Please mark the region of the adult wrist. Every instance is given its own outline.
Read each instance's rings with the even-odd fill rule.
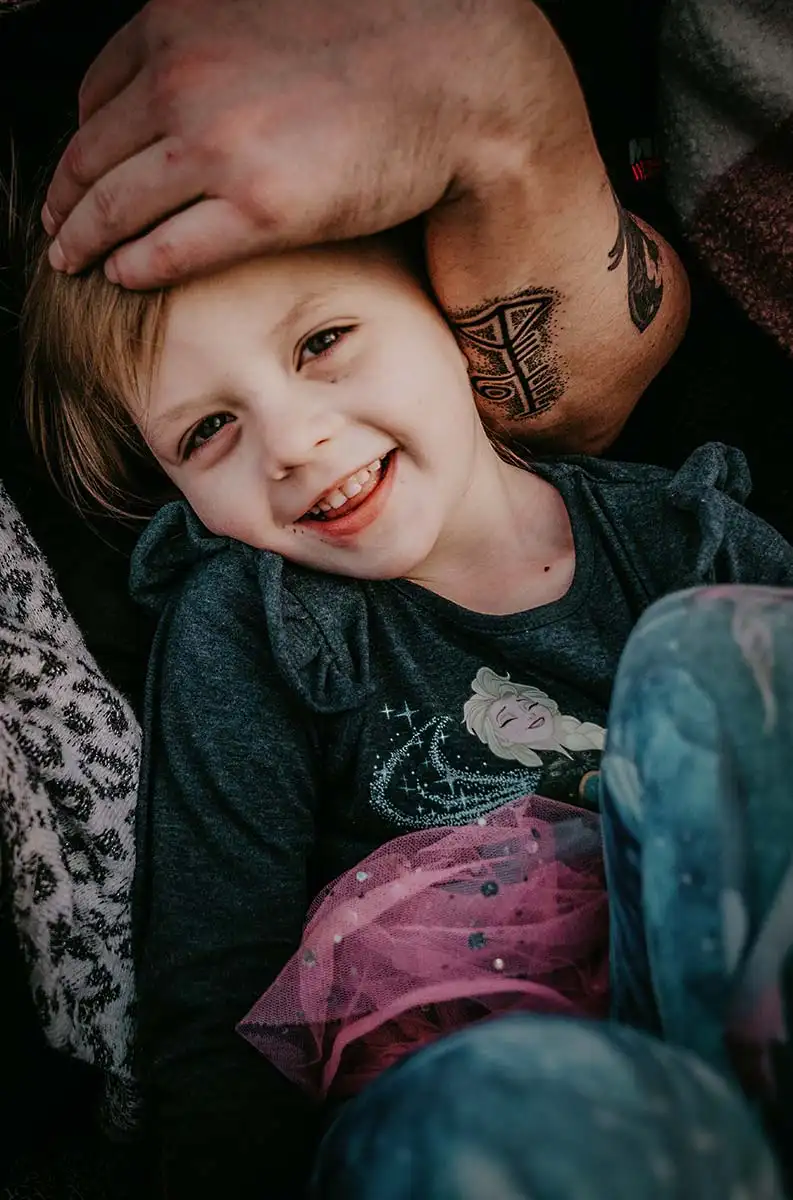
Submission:
[[[465,120],[458,120],[450,139],[452,171],[446,199],[488,202],[495,191],[520,191],[530,205],[533,193],[538,206],[549,203],[563,180],[579,174],[588,157],[598,154],[584,97],[570,58],[549,21],[531,0],[497,5],[500,20],[493,20],[483,53],[477,57],[478,69],[471,72],[465,96],[455,95],[455,103],[465,114]]]

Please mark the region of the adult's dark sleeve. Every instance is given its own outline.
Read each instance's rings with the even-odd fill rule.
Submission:
[[[254,582],[219,556],[166,612],[157,635],[150,677],[144,766],[139,810],[138,867],[135,908],[139,994],[139,1040],[141,1072],[162,1150],[164,1193],[171,1200],[211,1196],[232,1200],[295,1200],[302,1192],[302,1177],[310,1164],[314,1121],[313,1112],[295,1089],[234,1030],[297,947],[307,907],[307,866],[313,845],[318,753],[313,726],[278,674],[267,645],[265,612]]]

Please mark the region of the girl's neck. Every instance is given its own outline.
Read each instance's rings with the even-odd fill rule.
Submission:
[[[488,444],[475,465],[470,486],[455,516],[453,525],[447,528],[429,559],[410,580],[471,611],[501,615],[524,611],[560,599],[569,589],[575,572],[575,550],[569,515],[560,493],[537,474],[502,461]]]

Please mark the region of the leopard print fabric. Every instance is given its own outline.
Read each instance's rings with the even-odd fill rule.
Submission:
[[[130,927],[130,900],[134,860],[134,812],[140,753],[140,730],[131,709],[102,676],[61,599],[53,575],[4,489],[0,486],[0,846],[2,853],[0,882],[17,929],[43,1031],[50,1045],[100,1068],[124,1091],[133,1083],[132,1052],[134,1001]]]

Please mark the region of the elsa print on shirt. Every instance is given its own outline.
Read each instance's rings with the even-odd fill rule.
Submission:
[[[490,668],[481,667],[471,685],[472,694],[463,705],[463,719],[467,731],[477,737],[498,758],[516,761],[527,767],[544,767],[542,794],[573,801],[578,797],[581,779],[596,768],[604,746],[606,729],[592,722],[583,722],[574,716],[562,714],[558,705],[547,693],[532,685],[513,682],[508,675],[501,676]],[[555,763],[541,757],[541,752],[555,757]]]

